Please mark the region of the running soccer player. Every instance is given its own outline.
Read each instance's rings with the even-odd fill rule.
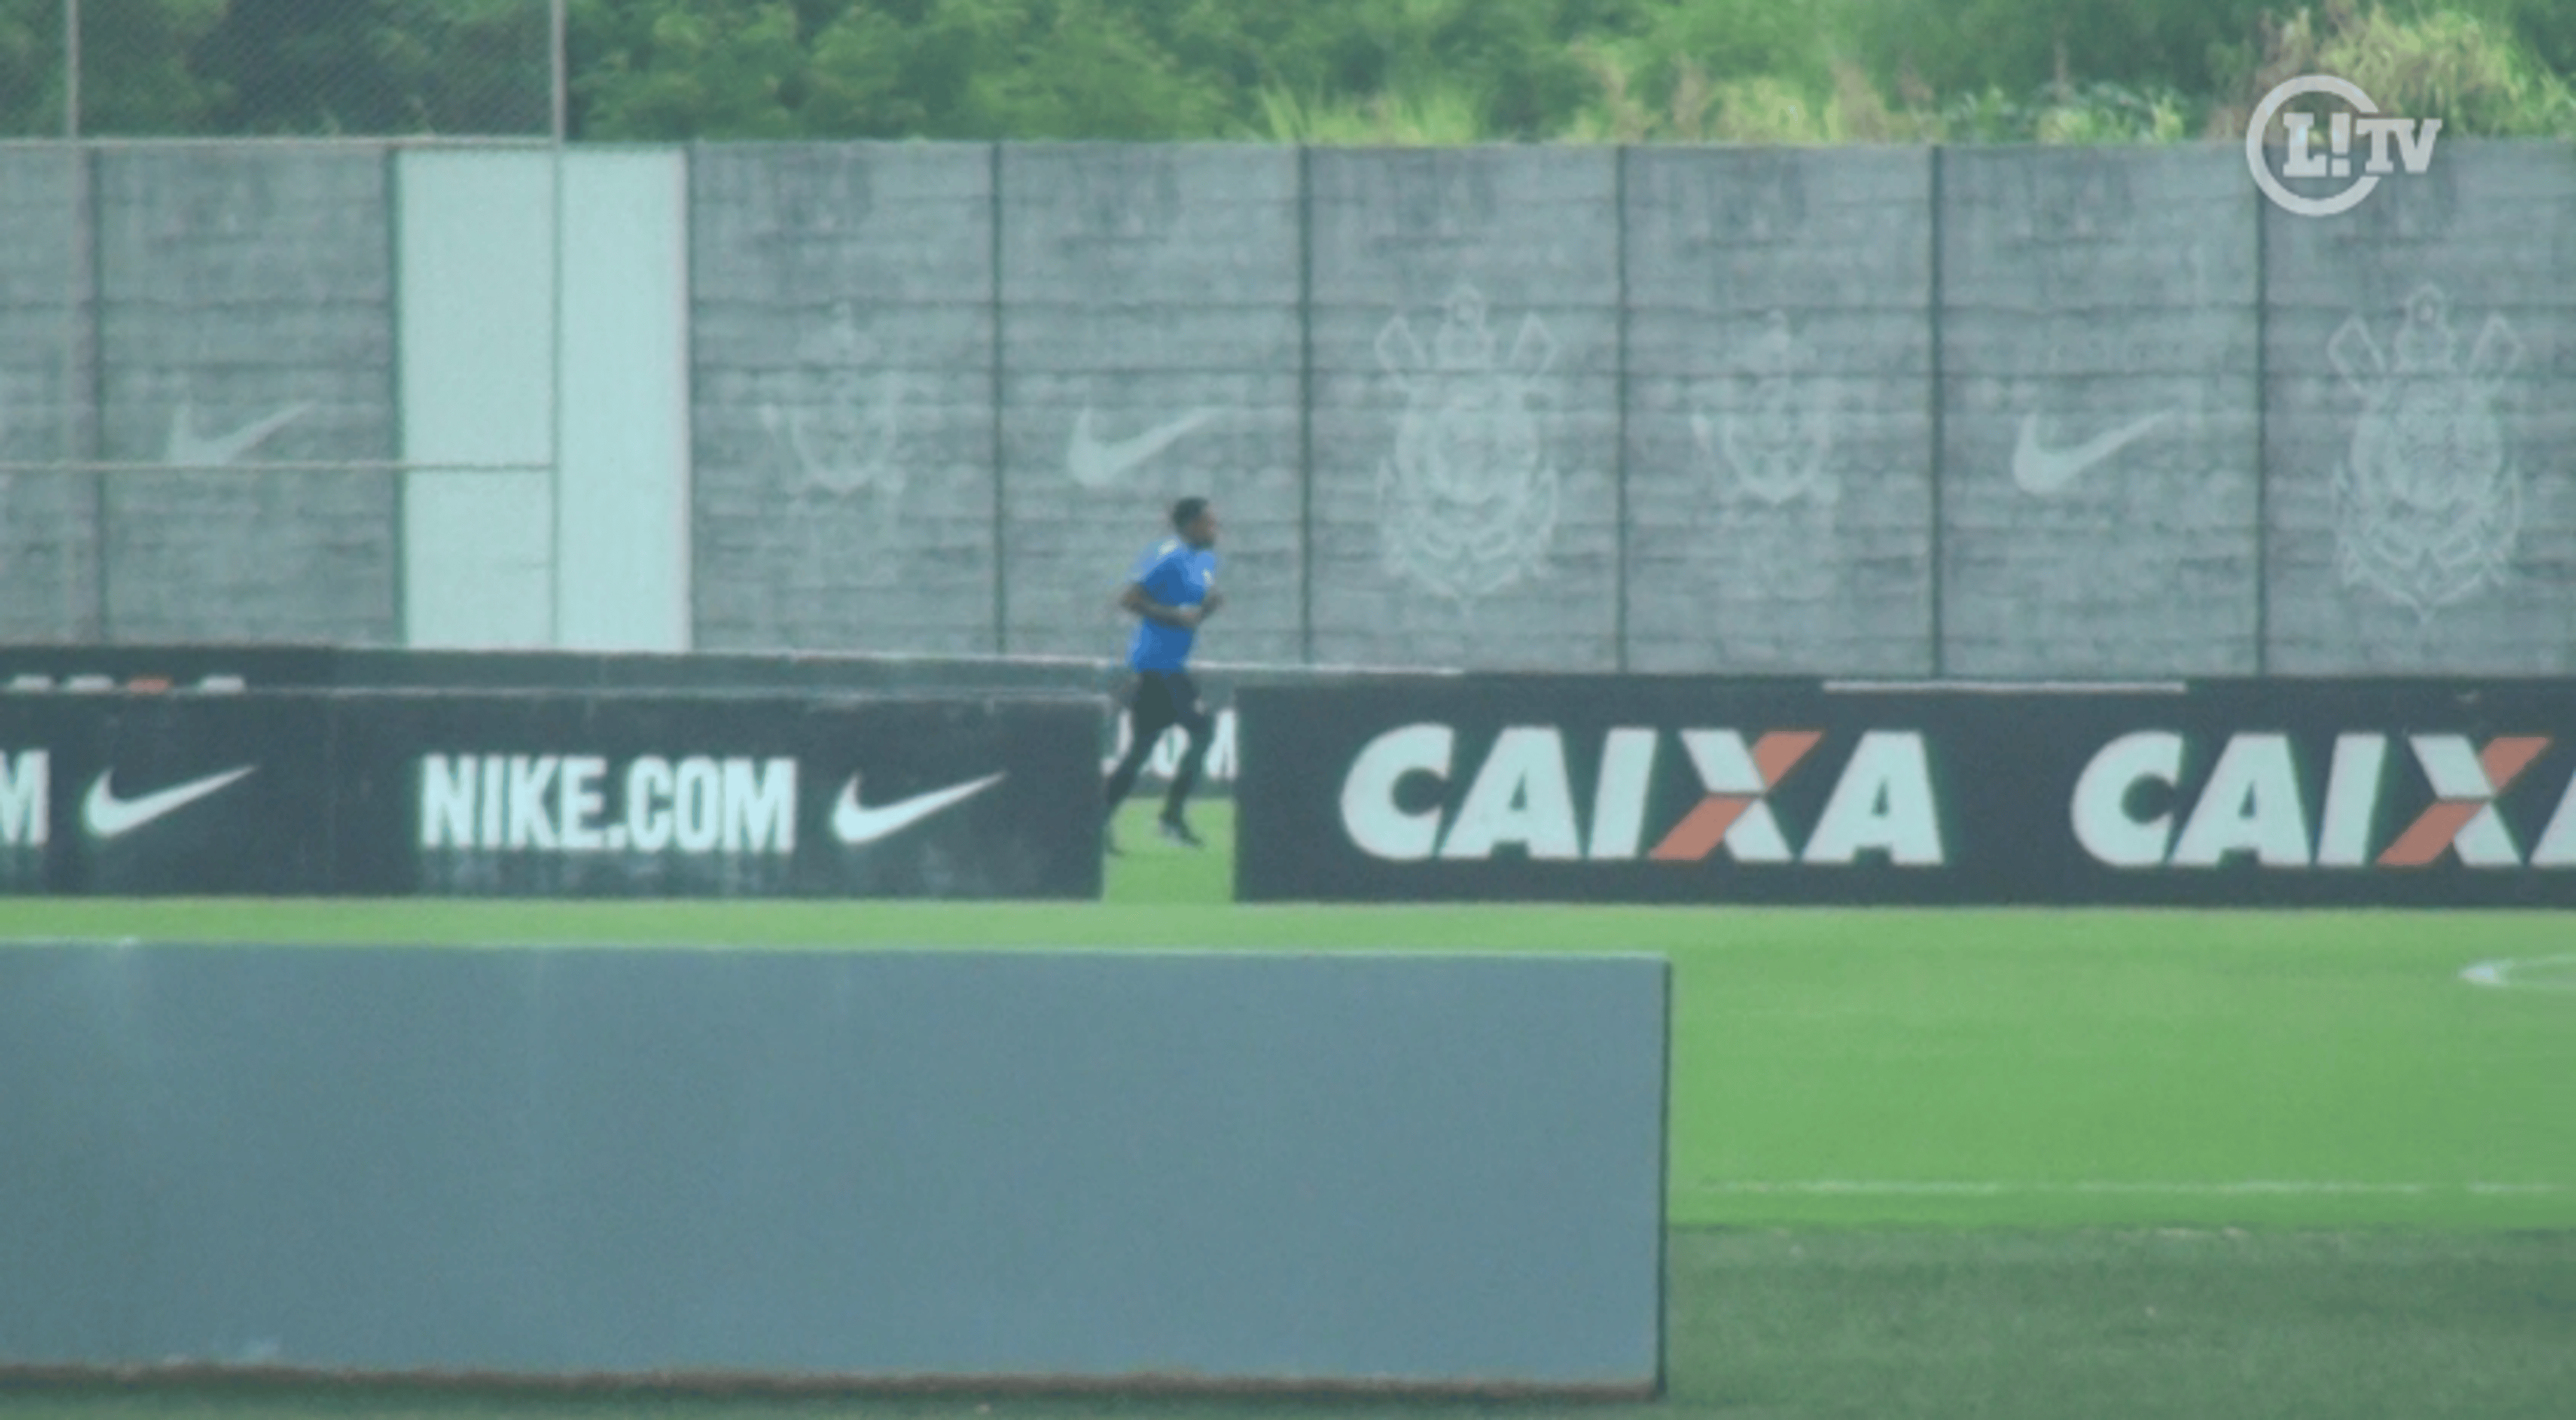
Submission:
[[[1118,607],[1139,617],[1126,662],[1135,679],[1128,700],[1133,740],[1106,782],[1104,826],[1130,792],[1145,761],[1166,731],[1177,724],[1187,735],[1186,750],[1171,783],[1159,823],[1163,838],[1195,849],[1203,844],[1184,820],[1183,807],[1200,774],[1212,736],[1212,719],[1201,705],[1186,666],[1198,626],[1223,603],[1214,586],[1218,521],[1206,498],[1180,499],[1169,512],[1175,535],[1159,542],[1141,556],[1119,598]],[[1110,853],[1119,851],[1103,826]]]

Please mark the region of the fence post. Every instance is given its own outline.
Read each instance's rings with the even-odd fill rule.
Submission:
[[[1929,147],[1929,338],[1930,517],[1928,544],[1929,581],[1930,673],[1936,680],[1946,675],[1946,614],[1944,602],[1945,548],[1945,416],[1944,309],[1946,297],[1943,277],[1944,251],[1944,145],[1936,143]]]
[[[566,142],[568,135],[568,35],[567,0],[551,0],[549,21],[550,36],[551,131],[554,142],[559,146]]]
[[[1300,561],[1299,615],[1302,661],[1311,666],[1316,658],[1313,611],[1314,547],[1314,488],[1316,475],[1313,445],[1315,382],[1313,279],[1312,147],[1303,142],[1298,145],[1296,174],[1299,272],[1298,314],[1300,329],[1299,437]]]
[[[1614,448],[1615,528],[1614,557],[1614,668],[1623,674],[1629,669],[1630,529],[1629,491],[1631,458],[1629,445],[1631,312],[1629,258],[1630,235],[1629,180],[1631,146],[1623,142],[1614,149],[1614,214],[1616,317]]]
[[[991,517],[993,584],[994,646],[998,655],[1009,651],[1005,400],[1006,394],[1004,275],[1004,143],[996,139],[989,147],[988,188],[988,266],[991,349],[989,367],[991,425],[990,452],[993,494]]]
[[[2269,578],[2269,547],[2268,370],[2269,300],[2268,203],[2257,193],[2248,193],[2248,200],[2255,204],[2255,338],[2254,347],[2255,427],[2254,668],[2256,675],[2268,675],[2271,601]]]
[[[81,134],[80,111],[81,46],[80,0],[64,0],[64,137],[76,141]]]
[[[562,616],[564,541],[563,497],[565,348],[565,255],[566,232],[564,195],[566,146],[558,140],[550,148],[550,313],[549,318],[550,360],[548,489],[547,644],[550,649],[562,648]]]

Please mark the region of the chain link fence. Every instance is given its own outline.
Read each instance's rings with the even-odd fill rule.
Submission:
[[[273,636],[399,638],[399,525],[410,475],[397,419],[399,362],[389,344],[395,287],[389,146],[549,147],[565,138],[564,0],[0,0],[0,640],[102,640],[188,635],[217,606]],[[224,553],[292,520],[303,525],[292,554],[252,559]],[[291,145],[312,160],[282,165],[255,157]],[[297,609],[335,602],[345,615],[326,624]],[[497,466],[480,472],[543,478],[545,470]]]
[[[271,136],[548,138],[561,136],[564,121],[563,0],[0,0],[0,138],[221,138]]]

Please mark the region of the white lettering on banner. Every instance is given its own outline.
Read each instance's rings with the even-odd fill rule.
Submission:
[[[2150,784],[2178,794],[2183,778],[2186,737],[2171,731],[2143,731],[2121,736],[2097,751],[2079,778],[2069,807],[2077,840],[2096,861],[2120,868],[2213,868],[2244,855],[2266,868],[2422,868],[2450,855],[2463,867],[2495,869],[2526,866],[2497,803],[2553,741],[2536,736],[2501,736],[2480,746],[2461,735],[2413,735],[2406,740],[2432,794],[2406,827],[2374,853],[2371,837],[2385,791],[2389,735],[2345,732],[2333,740],[2320,817],[2312,827],[2291,738],[2280,733],[2243,733],[2227,737],[2204,785],[2167,811],[2139,818],[2128,807],[2133,793]],[[2527,863],[2533,867],[2576,866],[2576,780],[2572,780]]]
[[[596,787],[606,774],[606,760],[595,756],[574,756],[563,759],[558,809],[559,815],[558,835],[566,851],[596,851],[606,846],[605,834],[590,821],[604,808],[604,798]]]
[[[713,761],[702,758],[689,758],[678,763],[675,776],[675,841],[681,851],[697,855],[714,851],[721,831],[720,775]]]
[[[1944,856],[1925,747],[1919,734],[1865,731],[1808,841],[1802,862],[1849,865],[1863,852],[1884,851],[1897,866],[1935,866]]]
[[[673,841],[675,780],[671,763],[657,756],[646,756],[634,761],[628,770],[624,800],[628,832],[628,845],[637,852],[659,853]]]
[[[478,818],[480,837],[475,841],[482,845],[497,846],[501,843],[504,823],[503,809],[507,799],[506,792],[507,756],[494,755],[483,758],[483,800]]]
[[[2520,867],[2521,855],[2494,806],[2493,798],[2504,786],[2493,782],[2479,755],[2463,736],[2413,736],[2409,740],[2434,794],[2443,801],[2480,804],[2475,813],[2455,831],[2449,843],[2463,865],[2474,867]]]
[[[2318,867],[2357,868],[2368,864],[2370,830],[2378,805],[2388,744],[2385,734],[2347,734],[2336,737],[2316,857]]]
[[[470,756],[424,755],[421,764],[420,814],[420,842],[422,847],[471,846],[476,840],[474,828],[477,797],[475,790],[476,761]]]
[[[1347,773],[1341,799],[1342,820],[1355,845],[1371,855],[1393,861],[1416,861],[1430,857],[1436,849],[1442,816],[1438,806],[1408,814],[1395,803],[1395,787],[1407,774],[1424,773],[1446,780],[1454,748],[1454,731],[1447,725],[1416,724],[1383,733],[1362,749]]]
[[[1554,727],[1509,727],[1498,736],[1445,838],[1439,856],[1450,859],[1486,859],[1501,844],[1518,844],[1534,859],[1563,860],[1580,857],[1562,740]]]
[[[2538,868],[2576,868],[2576,777],[2572,775],[2559,803],[2532,854],[2531,866]]]
[[[1605,738],[1600,774],[1596,783],[1589,857],[1595,860],[1631,860],[1639,852],[1658,734],[1653,728],[1623,727],[1610,730]]]
[[[2079,842],[2096,860],[2115,867],[2153,867],[2163,862],[2173,826],[2170,813],[2143,820],[2131,817],[2125,804],[2132,791],[2142,783],[2177,784],[2181,771],[2184,741],[2178,733],[2147,731],[2125,735],[2098,751],[2079,777],[2072,799],[2072,827]]]
[[[535,847],[552,850],[558,846],[553,821],[547,816],[545,799],[558,763],[555,756],[512,756],[509,762],[508,791],[508,848],[516,849]]]
[[[795,845],[796,794],[795,760],[780,758],[758,766],[746,759],[728,759],[723,766],[725,816],[722,848],[728,853],[751,852],[792,853]]]
[[[638,757],[619,770],[606,757],[544,755],[486,756],[431,754],[420,758],[420,844],[423,848],[582,853],[631,851],[646,852],[793,854],[798,806],[796,762],[791,758]],[[612,812],[605,791],[611,782],[622,786],[621,804]]]
[[[1533,861],[1703,861],[1721,846],[1740,863],[1850,865],[1875,852],[1902,866],[1935,866],[1946,861],[1923,736],[1909,731],[1865,731],[1840,773],[1802,853],[1797,851],[1765,798],[1825,736],[1819,731],[1773,731],[1752,742],[1739,730],[1690,728],[1674,732],[1702,784],[1703,796],[1647,850],[1644,829],[1661,732],[1645,727],[1614,727],[1602,737],[1587,846],[1576,811],[1564,733],[1553,725],[1510,726],[1499,731],[1445,826],[1439,805],[1408,811],[1397,805],[1396,789],[1408,775],[1425,774],[1445,784],[1451,776],[1457,734],[1449,724],[1421,723],[1386,731],[1361,748],[1345,776],[1341,797],[1342,823],[1355,847],[1388,861],[1487,860],[1500,848],[1515,847]]]
[[[2248,734],[2232,737],[2226,745],[2171,856],[2172,866],[2215,867],[2233,853],[2251,852],[2267,867],[2304,867],[2309,863],[2309,832],[2287,736],[2276,734]]]
[[[1740,806],[1719,840],[1740,863],[1788,863],[1795,856],[1769,807],[1760,797],[1766,787],[1763,774],[1739,730],[1682,730],[1679,736],[1707,794],[1750,799]]]
[[[45,749],[0,753],[0,846],[43,846],[48,842],[50,811],[50,753]]]

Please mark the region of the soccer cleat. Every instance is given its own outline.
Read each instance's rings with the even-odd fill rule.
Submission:
[[[1193,849],[1204,848],[1204,843],[1183,820],[1167,817],[1159,820],[1159,832],[1165,840]]]

